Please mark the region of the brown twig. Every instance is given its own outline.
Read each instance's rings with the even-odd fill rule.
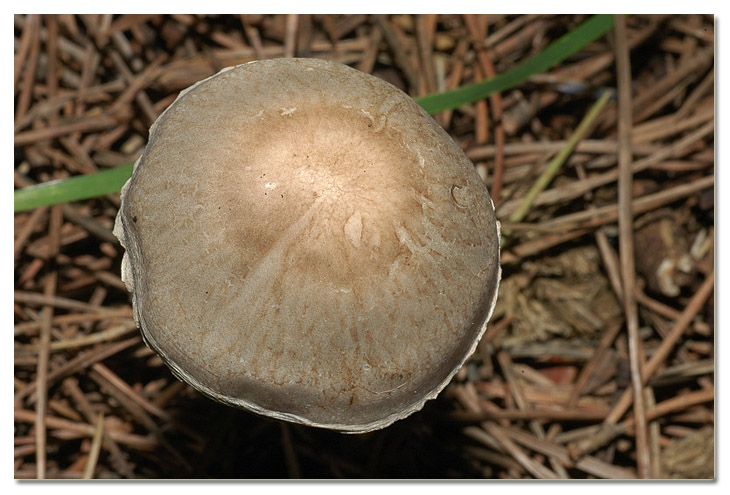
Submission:
[[[572,229],[597,227],[618,220],[618,206],[614,204],[598,208],[594,211],[582,211],[564,215],[541,223],[540,228],[545,231],[566,231]],[[669,188],[659,192],[635,198],[632,206],[634,215],[650,211],[677,200],[714,186],[714,176],[707,176],[689,183]],[[535,226],[514,224],[509,225],[503,222],[504,226],[516,231],[521,228],[533,230]]]
[[[434,64],[433,50],[432,46],[433,42],[433,33],[435,26],[436,16],[433,14],[419,14],[415,16],[416,34],[416,38],[419,58],[420,72],[422,74],[421,81],[423,88],[422,94],[432,93],[436,91],[437,87]]]
[[[499,426],[492,422],[485,422],[485,429],[511,454],[513,458],[519,462],[522,466],[536,477],[540,479],[559,479],[558,475],[549,469],[533,460],[501,430]]]
[[[492,117],[494,121],[494,135],[496,150],[494,173],[494,178],[492,187],[491,196],[495,204],[500,202],[504,167],[505,128],[502,122],[503,116],[503,105],[501,93],[495,93],[490,96],[490,102]],[[483,32],[481,31],[474,15],[465,15],[464,19],[473,41],[476,51],[481,70],[486,78],[492,78],[496,76],[496,72],[489,51],[484,48],[479,42],[486,37],[486,24]],[[480,143],[479,138],[476,143]]]
[[[613,342],[621,329],[621,326],[616,324],[607,328],[604,332],[599,344],[590,360],[583,367],[580,374],[576,380],[574,388],[566,405],[567,408],[574,408],[576,405],[583,389],[587,384],[600,360]]]
[[[457,88],[460,84],[463,76],[464,68],[464,61],[469,45],[467,41],[462,39],[458,42],[451,59],[451,71],[446,79],[444,90],[452,90]],[[449,128],[453,115],[454,110],[446,110],[438,116],[441,120],[441,124],[446,128]]]
[[[102,432],[104,442],[104,446],[108,451],[112,464],[123,477],[130,479],[135,478],[134,472],[134,468],[115,440],[110,436],[108,431],[104,430]],[[62,384],[62,389],[74,402],[89,423],[93,423],[96,414],[83,392],[80,388],[76,379],[69,377],[64,380]]]
[[[595,457],[589,456],[583,456],[575,461],[571,458],[568,449],[553,442],[538,438],[515,428],[502,428],[501,429],[504,433],[517,442],[531,449],[553,457],[557,459],[566,467],[574,467],[596,476],[607,479],[634,479],[636,474],[626,468],[618,468]]]
[[[393,28],[390,24],[386,16],[381,14],[376,14],[374,17],[376,22],[393,54],[394,62],[403,72],[407,79],[410,87],[413,91],[417,91],[419,87],[419,77],[413,67],[407,54],[403,49]]]
[[[89,367],[93,364],[124,350],[134,345],[141,343],[141,339],[138,335],[134,337],[118,342],[100,346],[95,349],[83,353],[78,355],[64,364],[54,368],[48,375],[46,380],[49,385],[59,379]],[[36,392],[36,385],[31,383],[17,392],[14,399],[18,401]],[[28,401],[34,402],[32,398]]]
[[[538,206],[573,199],[578,197],[596,188],[618,180],[620,171],[617,169],[560,187],[543,191],[536,196],[533,205]],[[645,158],[630,163],[633,175],[660,163],[666,158],[679,156],[683,149],[686,154],[689,145],[711,134],[714,130],[714,122],[709,122],[671,145],[656,152]],[[519,208],[521,200],[517,199],[505,202],[499,207],[498,212],[500,216],[508,217]]]
[[[107,308],[53,295],[49,293],[47,294],[40,294],[22,291],[15,291],[14,296],[14,301],[34,305],[44,305],[57,308],[67,309],[81,311],[97,312],[112,311],[117,311],[119,309]]]
[[[298,14],[288,14],[286,18],[286,26],[284,46],[284,58],[291,58],[295,56],[296,52],[297,31],[299,18]]]
[[[130,321],[124,324],[115,326],[103,331],[71,339],[62,340],[51,343],[48,348],[49,352],[53,352],[78,347],[82,347],[102,342],[112,341],[137,329],[134,321]],[[40,345],[31,344],[31,345],[20,347],[16,347],[16,352],[38,352]]]
[[[45,206],[34,210],[29,215],[27,220],[19,231],[16,231],[16,237],[14,243],[14,259],[17,260],[21,253],[22,249],[34,230],[36,229],[40,220],[44,218],[48,210]]]
[[[90,450],[89,453],[87,463],[84,469],[83,479],[93,479],[99,456],[101,450],[104,433],[104,414],[99,412],[96,422],[95,429]]]
[[[78,423],[51,416],[45,416],[45,423],[48,428],[67,431],[81,437],[93,437],[95,430],[94,426],[84,423]],[[111,430],[109,434],[112,439],[117,442],[136,449],[150,451],[155,449],[157,442],[151,437]],[[31,411],[16,408],[14,411],[14,417],[15,421],[32,423],[36,415]]]
[[[666,358],[686,328],[690,325],[691,321],[708,299],[714,288],[714,270],[706,279],[684,309],[672,328],[669,334],[663,339],[661,344],[654,352],[650,359],[645,363],[642,369],[642,379],[645,381],[652,377],[657,368]],[[605,423],[616,423],[623,415],[631,404],[632,400],[632,391],[627,389],[613,408],[611,412],[605,419]]]
[[[517,142],[509,143],[504,146],[504,151],[505,155],[527,154],[534,153],[554,153],[559,151],[567,144],[567,140],[557,140],[546,142]],[[575,153],[608,154],[616,154],[619,146],[617,141],[609,139],[585,139],[576,144]],[[477,160],[490,158],[496,156],[497,148],[493,145],[484,145],[469,148],[466,152],[467,156],[472,160]],[[644,156],[656,152],[659,148],[655,145],[643,144],[634,148],[633,151],[636,155]]]
[[[47,410],[48,390],[48,372],[51,338],[51,325],[53,318],[53,306],[47,305],[43,307],[39,344],[36,383],[36,462],[38,479],[44,479],[46,475],[46,430],[45,419]],[[60,232],[62,221],[62,211],[59,204],[51,208],[49,225],[50,239],[50,251],[53,259],[58,255],[60,243]],[[44,297],[54,298],[58,279],[58,272],[52,267],[46,277],[44,288]]]
[[[118,122],[116,118],[104,115],[79,118],[73,121],[56,126],[32,130],[15,134],[14,139],[14,146],[18,147],[27,145],[41,141],[60,137],[71,133],[96,131],[110,129],[116,126]]]
[[[477,16],[469,14],[464,16],[465,23],[472,39],[472,44],[477,45],[477,57],[475,60],[475,82],[479,82],[487,77],[484,67],[480,63],[480,59],[478,54],[481,47],[478,42],[484,39],[486,32],[482,33],[481,25]],[[489,122],[488,117],[489,109],[486,99],[480,99],[475,104],[476,108],[474,137],[477,144],[482,145],[488,141],[489,133]],[[486,31],[486,25],[484,25],[484,31]]]
[[[531,409],[526,401],[519,384],[513,371],[513,363],[508,353],[503,350],[497,353],[497,358],[500,364],[502,371],[509,386],[509,390],[514,398],[515,403],[519,409],[525,411]],[[570,477],[567,472],[557,459],[551,456],[550,460],[552,468],[560,478],[566,479]],[[545,432],[541,424],[534,420],[529,422],[530,428],[539,439],[545,439]]]
[[[33,86],[40,49],[40,38],[39,34],[41,18],[39,14],[34,14],[29,16],[24,28],[24,32],[28,30],[28,38],[30,46],[28,58],[18,61],[16,58],[16,81],[18,78],[18,67],[24,65],[23,78],[20,84],[19,91],[18,102],[15,111],[15,123],[24,117],[30,106]]]
[[[634,117],[634,122],[639,122],[652,114],[648,112],[644,109],[655,102],[659,96],[666,94],[675,84],[690,75],[695,74],[712,63],[714,56],[714,48],[711,46],[701,50],[690,60],[658,82],[654,84],[639,96],[636,99],[634,103],[634,112],[637,112]]]
[[[127,307],[111,311],[105,310],[101,311],[85,312],[63,315],[54,315],[53,322],[54,325],[61,325],[72,324],[97,320],[112,319],[127,319],[132,317],[132,313],[131,308]],[[41,323],[36,321],[17,323],[14,327],[14,335],[27,334],[39,330]]]
[[[640,478],[651,478],[651,452],[649,448],[641,366],[642,354],[637,305],[634,296],[636,274],[634,254],[632,201],[633,191],[633,179],[631,146],[632,106],[631,83],[631,68],[628,49],[626,45],[626,30],[624,15],[614,15],[618,93],[618,119],[619,153],[618,157],[619,167],[619,216],[618,220],[621,269],[624,301],[623,305],[627,323],[631,377],[634,393],[634,417],[636,425],[636,441],[638,474]]]
[[[536,419],[541,420],[564,421],[598,421],[603,420],[610,411],[608,407],[577,407],[573,409],[555,408],[547,408],[543,407],[526,410],[510,409],[502,409],[495,406],[492,410],[486,411],[463,413],[465,412],[455,412],[450,415],[452,419],[457,421],[474,422],[489,420],[531,420]]]
[[[599,430],[584,438],[567,446],[572,458],[577,459],[605,445],[619,435],[626,433],[635,432],[635,423],[633,418],[630,418],[619,424],[608,423],[604,423]],[[646,416],[648,421],[654,420],[669,413],[688,408],[688,407],[710,401],[714,399],[714,389],[709,389],[680,395],[662,402],[647,411]]]

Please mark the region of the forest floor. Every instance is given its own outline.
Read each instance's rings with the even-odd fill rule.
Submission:
[[[443,392],[422,411],[383,430],[354,436],[269,420],[213,402],[177,380],[143,341],[134,325],[130,297],[120,278],[121,246],[112,234],[119,193],[14,214],[14,470],[16,478],[355,478],[359,479],[424,478],[714,478],[714,271],[714,90],[714,17],[703,15],[635,15],[563,62],[511,89],[434,116],[474,163],[494,199],[504,235],[503,274],[496,311],[477,351]],[[231,16],[175,15],[16,15],[15,20],[15,188],[133,163],[145,147],[149,127],[181,90],[227,66],[262,58],[312,57],[336,60],[384,79],[415,97],[455,88],[499,74],[531,58],[588,18],[582,15],[253,15]],[[619,89],[543,192],[518,216],[531,187],[563,147],[604,88]],[[617,63],[630,51],[630,68]],[[644,394],[631,392],[638,382]]]

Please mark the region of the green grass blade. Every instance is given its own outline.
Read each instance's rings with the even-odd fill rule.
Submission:
[[[14,212],[30,210],[42,206],[46,206],[91,198],[120,191],[125,182],[131,175],[133,168],[133,164],[127,164],[100,172],[52,181],[23,188],[14,192]]]
[[[493,78],[485,80],[450,91],[428,95],[415,100],[428,112],[434,114],[451,109],[483,99],[496,92],[500,92],[512,88],[528,79],[532,75],[542,72],[573,54],[605,34],[613,25],[613,15],[602,14],[593,16],[571,32],[563,36],[531,59]]]
[[[594,15],[574,30],[559,39],[533,58],[496,77],[446,92],[429,95],[415,99],[425,110],[432,114],[451,109],[483,99],[494,93],[509,89],[523,82],[533,75],[544,71],[573,54],[605,34],[613,25],[613,15]],[[14,212],[25,211],[38,207],[92,198],[119,191],[125,182],[131,175],[133,165],[129,164],[105,171],[37,185],[14,191]]]

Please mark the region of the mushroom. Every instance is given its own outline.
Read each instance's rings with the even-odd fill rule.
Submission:
[[[133,297],[134,315],[146,343],[160,355],[176,376],[213,399],[274,418],[353,433],[380,429],[418,410],[442,390],[475,349],[493,309],[500,277],[498,224],[487,189],[463,152],[424,110],[402,91],[375,77],[335,62],[313,59],[261,60],[225,69],[185,90],[152,126],[148,144],[125,185],[114,231],[125,249],[121,276]]]

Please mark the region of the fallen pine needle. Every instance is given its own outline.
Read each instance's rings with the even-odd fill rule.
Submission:
[[[509,223],[517,223],[521,221],[529,211],[537,195],[547,187],[561,167],[571,154],[579,142],[583,139],[594,122],[610,99],[613,93],[606,90],[603,94],[590,109],[561,150],[551,161],[545,170],[532,186],[524,198],[521,204],[512,214],[509,218]]]
[[[84,470],[83,479],[93,479],[93,477],[101,449],[104,429],[104,415],[102,411],[98,415],[96,425],[87,463]]]

